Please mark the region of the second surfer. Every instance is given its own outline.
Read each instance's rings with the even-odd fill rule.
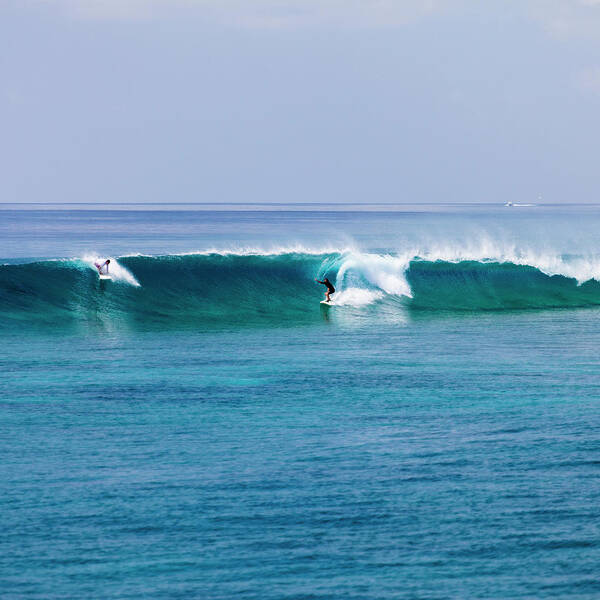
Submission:
[[[108,259],[103,263],[101,264],[97,262],[94,263],[100,275],[108,275],[109,271],[109,269],[110,259]]]

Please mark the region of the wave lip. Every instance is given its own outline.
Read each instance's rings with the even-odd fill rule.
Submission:
[[[411,307],[420,309],[441,310],[497,310],[543,308],[562,308],[600,305],[600,284],[594,278],[580,284],[575,278],[562,275],[548,275],[536,267],[511,263],[464,261],[454,263],[444,262],[413,261],[407,273],[407,278],[413,292]]]

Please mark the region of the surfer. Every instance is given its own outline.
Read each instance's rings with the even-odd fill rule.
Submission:
[[[327,289],[325,293],[325,298],[326,302],[331,302],[330,295],[336,292],[334,287],[328,279],[329,278],[324,278],[324,280],[322,281],[315,279],[318,283],[325,285]]]
[[[109,271],[110,258],[109,260],[108,258],[104,263],[100,264],[97,262],[94,263],[100,275],[107,275]]]

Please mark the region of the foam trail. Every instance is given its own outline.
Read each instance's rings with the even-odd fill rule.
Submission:
[[[384,297],[384,293],[380,291],[370,290],[359,288],[349,288],[337,292],[332,298],[333,304],[338,305],[352,306],[356,307],[365,306],[383,298]]]

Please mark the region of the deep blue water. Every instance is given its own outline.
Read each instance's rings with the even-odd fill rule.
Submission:
[[[598,352],[600,345],[600,272],[594,237],[600,218],[598,207],[438,207],[419,210],[365,211],[0,211],[0,399],[0,515],[0,595],[4,598],[247,598],[251,599],[524,598],[600,598],[600,383]],[[311,280],[327,273],[337,285],[337,307],[320,307],[322,289]],[[90,264],[96,257],[112,256],[116,279],[99,283]]]

